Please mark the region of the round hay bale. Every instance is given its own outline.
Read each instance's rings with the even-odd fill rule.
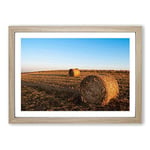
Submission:
[[[111,76],[101,75],[95,76],[97,75],[91,75],[86,77],[81,81],[80,87],[81,97],[82,101],[89,103],[96,104],[104,105],[108,104],[111,99],[117,97],[119,92],[119,88],[117,80]]]
[[[76,77],[80,76],[80,70],[77,68],[73,69],[70,69],[69,72],[69,76]]]

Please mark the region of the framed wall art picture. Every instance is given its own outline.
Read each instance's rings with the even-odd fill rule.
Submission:
[[[9,122],[12,123],[141,123],[142,93],[142,26],[9,26]]]

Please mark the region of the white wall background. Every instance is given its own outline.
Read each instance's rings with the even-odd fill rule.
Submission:
[[[92,150],[90,149],[96,150],[101,149],[108,150],[112,149],[116,150],[143,149],[149,149],[150,147],[149,141],[150,129],[150,112],[149,89],[150,77],[149,64],[150,46],[149,42],[150,38],[150,23],[149,14],[150,12],[148,0],[75,0],[5,0],[1,0],[0,3],[0,72],[0,150],[43,150],[47,149],[58,150],[62,149],[67,150]],[[115,124],[103,125],[54,125],[36,124],[14,125],[8,124],[8,25],[142,25],[144,30],[143,37],[143,110],[143,124],[133,124],[119,125]]]

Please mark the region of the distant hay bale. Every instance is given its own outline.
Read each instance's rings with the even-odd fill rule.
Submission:
[[[70,69],[69,72],[69,76],[76,77],[80,76],[80,70],[77,68],[73,69]]]
[[[109,102],[112,98],[116,98],[118,96],[119,90],[118,83],[116,79],[111,76],[101,75],[96,76],[94,75],[90,75],[86,77],[82,80],[82,81],[80,85],[81,98],[82,100],[83,101],[88,103],[104,105],[108,104]]]

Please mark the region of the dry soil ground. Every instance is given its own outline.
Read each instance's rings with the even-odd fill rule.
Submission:
[[[65,111],[128,111],[129,109],[129,71],[125,71],[103,70],[81,70],[81,76],[79,77],[69,77],[68,75],[68,71],[66,70],[60,70],[56,71],[43,71],[26,73],[22,73],[21,76],[21,107],[22,111],[60,111],[58,110]],[[95,75],[101,74],[112,75],[117,79],[119,86],[119,94],[117,98],[110,101],[108,105],[104,106],[103,107],[98,105],[92,104],[83,103],[81,100],[80,95],[80,83],[84,77],[88,75],[92,75],[93,74],[97,74]]]

